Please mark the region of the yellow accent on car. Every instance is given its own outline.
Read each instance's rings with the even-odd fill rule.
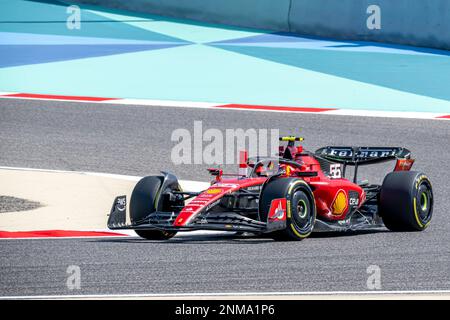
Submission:
[[[218,188],[213,188],[209,189],[205,192],[208,194],[218,194],[222,192],[222,189]]]
[[[415,196],[413,199],[413,203],[414,213],[416,221],[421,228],[425,227],[424,226],[422,222],[420,220],[417,210],[417,201]]]
[[[311,231],[306,234],[303,235],[301,234],[296,230],[294,225],[292,224],[290,224],[290,227],[291,229],[298,237],[303,238],[307,237],[311,232]]]
[[[291,218],[291,204],[290,200],[287,200],[287,218]]]
[[[286,166],[286,175],[289,176],[290,174],[290,170],[291,172],[290,166]]]
[[[347,197],[344,191],[343,190],[339,190],[337,195],[332,205],[332,214],[335,215],[341,215],[344,213],[348,206],[347,201],[348,203]]]
[[[292,184],[288,190],[288,194],[290,194],[294,186],[296,186],[298,184],[302,184],[306,185],[308,184],[304,181],[302,180],[298,180],[296,181]]]
[[[307,233],[303,235],[298,232],[295,228],[295,226],[291,223],[290,222],[290,227],[294,234],[300,238],[305,238],[309,236],[311,234],[312,230]],[[290,195],[292,190],[296,185],[301,184],[308,186],[308,185],[305,181],[301,180],[297,180],[290,186],[288,190],[288,194]],[[287,200],[287,218],[291,218],[291,204],[290,200]],[[312,198],[313,202],[312,205],[315,208],[316,205],[314,196],[312,193]],[[315,210],[311,211],[314,212],[315,212]]]
[[[417,209],[417,201],[415,196],[413,199],[413,207],[415,219],[419,226],[424,229],[425,228],[428,226],[431,221],[432,220],[429,221],[425,224],[422,223],[419,217],[419,215]],[[431,183],[427,176],[423,175],[422,175],[417,179],[415,187],[417,191],[418,189],[420,184],[423,180],[427,181],[430,185],[431,187]]]
[[[309,185],[304,181],[302,180],[297,180],[290,186],[288,190],[288,194],[290,194],[293,188],[298,184],[303,184],[307,186]],[[287,200],[287,217],[290,218],[291,218],[291,211],[290,200]],[[314,209],[316,206],[316,204],[314,195],[312,192],[312,197]]]
[[[292,142],[297,141],[304,141],[304,138],[302,137],[288,136],[284,136],[279,139],[282,141]]]
[[[427,208],[428,201],[425,192],[422,192],[421,197],[421,204],[423,201],[422,210],[426,210]]]

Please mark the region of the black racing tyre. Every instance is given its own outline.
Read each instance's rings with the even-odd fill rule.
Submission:
[[[163,180],[163,176],[148,176],[143,178],[137,183],[132,192],[130,202],[130,219],[132,223],[136,223],[143,219],[156,210],[157,207],[161,207],[164,203],[159,203],[160,196],[159,194]],[[158,230],[134,230],[141,237],[151,240],[159,240],[168,239],[174,236],[177,232],[170,232]]]
[[[379,211],[385,225],[390,231],[421,231],[428,227],[432,217],[433,209],[433,195],[431,182],[427,176],[421,172],[409,171],[390,172],[384,180],[381,188],[379,202]]]
[[[269,182],[263,189],[260,201],[260,217],[261,221],[267,221],[267,216],[269,212],[271,203],[273,199],[282,198],[286,198],[287,201],[286,206],[286,229],[269,234],[276,240],[302,240],[310,235],[314,226],[316,218],[316,208],[314,196],[311,189],[306,182],[301,179],[293,178],[280,178]]]
[[[156,210],[155,204],[158,194],[160,188],[163,180],[163,176],[148,176],[143,178],[137,183],[132,192],[130,202],[130,218],[132,223],[135,223],[141,220]]]

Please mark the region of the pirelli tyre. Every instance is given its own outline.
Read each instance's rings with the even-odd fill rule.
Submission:
[[[276,240],[302,240],[310,235],[314,226],[316,218],[316,208],[314,196],[312,191],[308,185],[304,180],[296,178],[279,178],[268,182],[262,191],[260,203],[260,219],[267,222],[267,217],[269,212],[271,203],[273,199],[286,198],[286,229],[274,232],[269,235]]]
[[[133,224],[135,224],[141,221],[151,213],[156,211],[156,208],[166,204],[161,203],[162,195],[165,192],[161,188],[163,180],[163,176],[148,176],[143,178],[137,183],[132,192],[130,202],[130,219]],[[150,240],[163,240],[172,238],[177,232],[170,232],[159,230],[134,230],[141,237]],[[175,188],[178,186],[169,186],[169,188]]]
[[[431,182],[427,176],[421,172],[409,171],[390,172],[384,180],[381,188],[379,202],[379,208],[380,214],[386,227],[393,231],[421,231],[428,227],[432,217],[434,202]]]

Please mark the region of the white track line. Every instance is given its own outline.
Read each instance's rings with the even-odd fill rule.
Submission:
[[[81,298],[85,299],[108,298],[139,298],[152,297],[156,298],[161,297],[175,298],[180,297],[231,297],[235,296],[239,297],[252,296],[262,297],[269,296],[331,296],[354,295],[359,295],[363,296],[376,295],[382,296],[387,295],[446,295],[450,294],[450,290],[424,290],[412,291],[405,290],[403,291],[323,291],[317,291],[309,292],[305,291],[297,292],[247,292],[201,293],[171,293],[149,294],[109,294],[87,295],[47,295],[25,296],[0,296],[0,299],[42,299]]]

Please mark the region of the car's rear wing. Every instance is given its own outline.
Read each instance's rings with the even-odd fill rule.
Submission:
[[[357,183],[358,166],[383,162],[391,160],[397,160],[394,171],[409,171],[415,161],[411,157],[411,153],[408,149],[400,147],[359,147],[337,146],[328,146],[316,150],[315,155],[317,158],[321,158],[331,162],[343,164],[343,173],[344,177],[347,165],[355,166],[353,181]]]
[[[411,153],[408,149],[400,147],[359,147],[337,146],[326,146],[315,151],[315,155],[330,161],[340,163],[347,165],[359,165],[377,163],[390,160],[403,159],[411,159]]]

